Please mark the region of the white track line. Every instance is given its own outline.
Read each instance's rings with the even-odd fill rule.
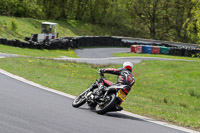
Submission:
[[[200,133],[200,132],[189,129],[183,127],[177,126],[167,123],[159,121],[146,117],[135,114],[125,111],[122,111],[118,112],[129,116],[130,116],[146,121],[160,125],[171,128],[182,131],[189,133]],[[1,73],[15,79],[23,82],[36,87],[44,90],[58,94],[72,99],[75,99],[75,96],[62,92],[49,88],[33,82],[18,76],[10,73],[4,70],[0,69],[0,73]]]
[[[172,60],[177,61],[183,61],[196,62],[200,62],[196,60],[191,60],[179,59],[167,58],[153,57],[143,57],[137,56],[139,57],[113,57],[99,58],[76,58],[64,56],[59,56],[62,58],[54,58],[52,59],[61,60],[68,60],[66,59],[71,60],[76,60],[74,61],[79,60],[109,60],[113,59],[111,60],[124,59],[133,59],[148,60],[161,60],[174,61]]]

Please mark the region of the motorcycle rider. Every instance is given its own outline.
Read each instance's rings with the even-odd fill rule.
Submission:
[[[133,69],[133,64],[130,62],[124,62],[123,64],[123,68],[117,69],[112,68],[104,69],[100,69],[100,72],[104,73],[115,74],[113,75],[118,75],[118,77],[117,84],[124,85],[129,85],[131,88],[135,82],[135,80],[133,74],[131,73]],[[111,85],[113,83],[106,82],[107,85]]]
[[[99,70],[101,74],[102,73],[106,73],[111,74],[118,75],[118,77],[117,84],[122,85],[127,85],[131,87],[134,85],[135,81],[135,79],[132,73],[133,68],[133,64],[130,62],[124,62],[123,65],[123,67],[119,69],[112,68],[102,69]],[[104,83],[101,84],[104,85],[108,87],[113,85],[113,83],[107,80],[104,80]],[[117,105],[115,110],[113,111],[121,111],[123,108],[119,105]],[[94,84],[90,87],[95,88],[98,86],[95,84]]]

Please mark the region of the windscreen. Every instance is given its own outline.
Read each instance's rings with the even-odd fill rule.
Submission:
[[[42,29],[41,33],[52,34],[54,34],[53,28],[54,30],[55,26],[46,24],[42,24]]]

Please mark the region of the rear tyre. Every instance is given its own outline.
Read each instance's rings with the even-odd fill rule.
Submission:
[[[81,106],[85,103],[86,103],[86,98],[85,97],[86,91],[80,94],[80,95],[75,98],[72,104],[73,107],[77,108]]]
[[[113,93],[109,95],[110,99],[103,104],[104,105],[97,104],[95,110],[96,108],[96,112],[99,114],[103,114],[102,115],[108,112],[114,108],[117,102],[116,97],[114,93]]]

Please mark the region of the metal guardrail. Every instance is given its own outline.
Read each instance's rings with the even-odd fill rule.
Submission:
[[[198,44],[181,43],[164,41],[146,39],[134,38],[125,37],[111,36],[81,36],[77,37],[64,37],[50,41],[36,42],[31,40],[26,40],[26,42],[21,41],[16,39],[8,40],[5,38],[0,38],[0,44],[8,45],[12,46],[21,47],[31,48],[40,49],[66,49],[82,47],[91,47],[95,46],[118,47],[131,47],[131,45],[146,45],[171,47],[169,52],[171,55],[188,56],[192,56],[199,57],[200,55],[200,48],[198,48]]]
[[[112,37],[121,38],[123,42],[133,43],[144,44],[148,44],[152,45],[150,44],[161,45],[167,45],[177,47],[187,47],[192,48],[199,47],[200,45],[200,44],[185,43],[179,42],[165,41],[161,40],[157,40],[147,39],[140,38],[126,37],[114,36]]]

